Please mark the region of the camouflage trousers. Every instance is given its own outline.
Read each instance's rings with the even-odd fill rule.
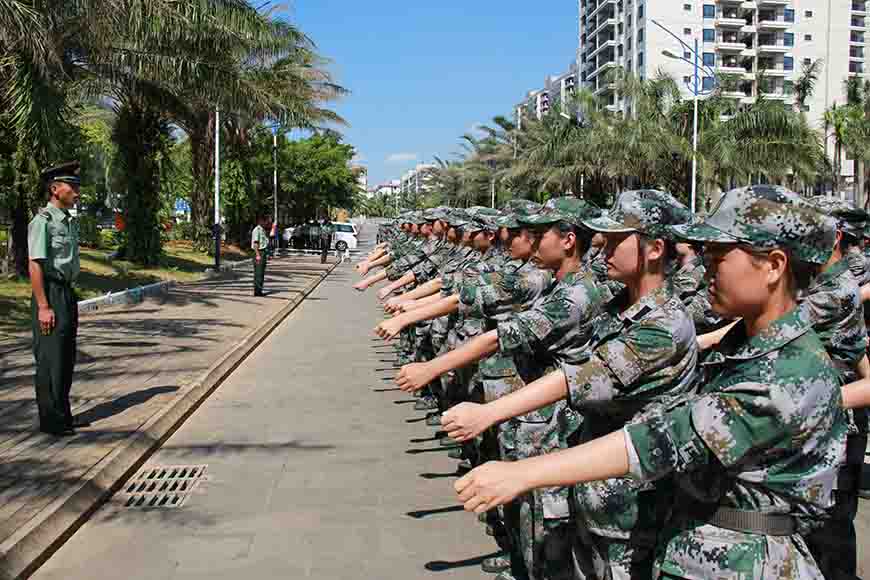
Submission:
[[[639,550],[627,541],[607,538],[593,534],[581,529],[576,535],[572,549],[575,572],[575,578],[579,580],[646,580],[652,577],[652,552],[644,550]]]
[[[415,360],[414,355],[415,327],[411,326],[401,331],[399,338],[398,357],[398,363],[401,365],[409,364]]]
[[[531,493],[522,496],[513,502],[505,512],[505,524],[510,540],[511,569],[517,579],[524,577],[530,580],[574,580],[574,569],[572,563],[572,551],[575,535],[575,527],[569,518],[559,519],[544,519],[542,504],[537,493]]]

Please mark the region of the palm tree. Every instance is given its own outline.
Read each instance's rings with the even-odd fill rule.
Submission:
[[[803,112],[805,109],[807,100],[812,97],[818,79],[821,74],[824,63],[824,59],[817,59],[808,63],[803,63],[800,75],[794,84],[795,104],[798,111]]]
[[[835,102],[830,109],[825,111],[823,119],[825,124],[826,132],[825,138],[833,137],[834,145],[834,153],[832,179],[834,193],[840,193],[840,181],[842,174],[842,160],[844,149],[844,145],[849,125],[857,122],[860,118],[861,113],[853,107],[847,105],[839,107]]]

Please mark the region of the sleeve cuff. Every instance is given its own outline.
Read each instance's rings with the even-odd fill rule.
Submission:
[[[632,478],[641,480],[643,476],[643,473],[639,457],[627,427],[622,429],[628,456],[629,466],[628,476]]]

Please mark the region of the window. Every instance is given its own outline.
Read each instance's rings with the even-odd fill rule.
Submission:
[[[713,29],[704,29],[703,32],[703,41],[706,42],[715,42],[715,30]]]
[[[783,38],[784,40],[783,45],[789,47],[793,47],[794,45],[794,34],[792,33],[785,33]]]
[[[812,59],[808,58],[804,58],[803,60],[803,64],[808,66],[812,64]]]
[[[804,36],[804,40],[807,41],[812,41],[813,39],[813,38],[812,34],[807,34]]]
[[[714,86],[714,77],[704,76],[702,82],[702,87],[704,91],[709,91],[713,90]]]
[[[688,51],[684,51],[683,55],[683,59],[684,58],[688,60],[691,60],[691,53]]]
[[[690,28],[684,28],[683,32],[685,36],[691,36],[692,34],[692,29]]]
[[[705,4],[703,7],[703,17],[706,19],[711,19],[715,18],[716,14],[716,9],[714,5]]]
[[[644,42],[644,30],[643,28],[639,28],[637,34],[637,39],[638,43],[640,43]]]
[[[795,20],[795,11],[792,9],[785,9],[784,12],[784,21],[787,22],[793,23]]]
[[[642,52],[639,52],[637,57],[638,65],[638,70],[642,69],[644,65],[644,52],[640,51]]]
[[[689,85],[691,85],[693,81],[693,77],[691,76],[684,76],[683,79],[684,84]]]
[[[785,56],[783,61],[784,65],[783,67],[785,71],[793,71],[794,69],[794,58],[790,56]]]
[[[618,55],[619,57],[623,57],[624,53],[623,47],[624,46],[620,45],[618,47]]]
[[[805,17],[808,18],[812,18],[813,16],[813,12],[812,10],[809,10],[805,11]]]
[[[684,4],[683,7],[684,11],[689,12],[693,11],[692,10],[692,5],[690,4]]]
[[[335,228],[337,233],[355,233],[353,225],[337,224],[333,224]]]
[[[715,53],[708,53],[704,52],[703,55],[703,62],[704,66],[711,67],[715,66]]]
[[[644,17],[644,7],[645,6],[641,5],[639,6],[638,7],[638,12],[637,10],[638,19],[640,19]]]

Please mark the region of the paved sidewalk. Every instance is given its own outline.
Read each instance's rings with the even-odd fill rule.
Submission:
[[[81,317],[76,374],[71,397],[74,413],[92,422],[92,427],[81,429],[75,437],[58,439],[38,432],[32,377],[34,370],[29,335],[0,336],[0,537],[0,577],[18,573],[22,561],[8,562],[10,552],[35,539],[25,537],[52,513],[63,507],[66,519],[73,522],[87,513],[88,505],[76,505],[71,514],[68,505],[62,505],[87,479],[96,477],[106,462],[128,447],[132,438],[179,403],[182,397],[191,397],[191,388],[216,363],[232,353],[264,323],[280,315],[318,283],[333,265],[322,265],[313,257],[278,258],[270,262],[266,283],[267,297],[253,298],[251,267],[202,282],[174,287],[167,295],[132,307],[107,310]],[[100,489],[112,485],[117,472],[108,481],[98,480]],[[141,445],[134,452],[142,454],[148,450]],[[49,535],[63,533],[64,529],[53,529]],[[39,543],[47,540],[41,531]]]
[[[146,466],[207,465],[206,478],[179,509],[130,509],[120,493],[102,507],[34,576],[34,580],[227,580],[251,579],[384,580],[494,580],[480,571],[480,560],[496,548],[472,514],[464,513],[451,489],[456,464],[434,438],[435,430],[422,424],[424,413],[412,410],[413,398],[394,390],[384,369],[396,359],[392,349],[372,340],[371,328],[382,318],[373,293],[357,294],[349,287],[357,277],[347,264],[336,269],[221,386],[148,461]]]

